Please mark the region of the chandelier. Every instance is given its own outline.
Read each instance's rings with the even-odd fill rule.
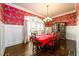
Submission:
[[[48,8],[49,6],[47,4],[46,8],[47,6],[47,17],[44,19],[43,20],[44,22],[48,22],[52,20],[52,18],[48,17]]]

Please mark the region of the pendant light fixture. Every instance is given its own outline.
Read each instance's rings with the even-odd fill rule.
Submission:
[[[45,6],[47,7],[47,17],[44,19],[43,20],[44,22],[48,22],[52,20],[52,18],[48,17],[48,9],[49,5]]]

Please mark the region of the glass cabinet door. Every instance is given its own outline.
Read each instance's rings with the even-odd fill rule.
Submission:
[[[62,38],[65,38],[65,23],[60,23],[60,28],[59,28]]]
[[[59,32],[60,33],[62,38],[65,38],[65,28],[66,24],[62,22],[58,22],[52,25],[52,32]]]
[[[58,32],[58,24],[56,23],[52,25],[52,32]]]

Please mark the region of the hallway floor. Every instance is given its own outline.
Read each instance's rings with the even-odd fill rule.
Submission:
[[[54,50],[39,50],[39,53],[37,54],[36,50],[34,54],[33,51],[33,49],[32,51],[33,46],[31,42],[30,42],[26,44],[19,44],[14,46],[8,47],[6,48],[4,56],[66,56],[70,55],[71,56],[75,56],[76,54],[76,42],[72,40],[67,40],[66,44],[66,48],[63,47],[65,46],[60,45],[60,47]]]

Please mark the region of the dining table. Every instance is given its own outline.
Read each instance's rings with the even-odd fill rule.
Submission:
[[[42,46],[46,45],[49,41],[53,40],[53,34],[42,34],[40,35],[36,35],[36,39],[34,39],[41,43]]]

